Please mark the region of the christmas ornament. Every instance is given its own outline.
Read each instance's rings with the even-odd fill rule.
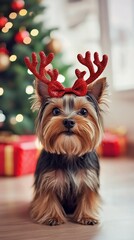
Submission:
[[[3,45],[0,47],[0,53],[3,53],[8,54],[8,51],[6,47],[5,48],[5,44],[1,44]]]
[[[8,21],[9,20],[5,17],[3,16],[1,17],[0,18],[0,28],[3,28]]]
[[[25,3],[23,0],[14,0],[13,2],[12,0],[11,6],[12,10],[13,10],[17,12],[19,11],[24,7]]]
[[[59,39],[55,39],[53,37],[47,45],[47,50],[48,48],[49,52],[53,52],[55,54],[60,53],[62,50],[62,45],[60,40]]]
[[[22,30],[18,32],[15,36],[15,41],[18,43],[23,43],[25,38],[28,37],[29,37],[29,32],[25,30]]]

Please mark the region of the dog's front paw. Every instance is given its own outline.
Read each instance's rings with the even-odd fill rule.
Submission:
[[[100,222],[96,219],[90,218],[91,217],[87,218],[89,217],[83,217],[74,221],[76,222],[83,225],[94,225],[99,223]]]
[[[50,226],[54,226],[59,225],[64,223],[64,221],[58,218],[50,218],[48,219],[43,223]]]

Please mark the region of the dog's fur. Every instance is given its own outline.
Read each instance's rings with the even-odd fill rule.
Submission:
[[[34,98],[33,109],[38,110],[37,123],[37,134],[43,146],[43,149],[38,161],[35,173],[35,194],[31,206],[31,216],[33,220],[39,223],[51,225],[57,225],[65,222],[68,214],[70,214],[72,221],[87,225],[95,225],[98,221],[98,209],[100,200],[99,191],[99,164],[95,149],[98,145],[102,137],[103,129],[102,116],[103,104],[107,104],[107,86],[106,79],[102,78],[93,82],[91,85],[89,83],[87,95],[83,97],[79,97],[72,94],[66,94],[61,98],[50,98],[47,94],[47,86],[43,83],[37,80],[35,84],[36,93]],[[68,127],[68,118],[70,122],[71,127]],[[65,122],[67,119],[67,125]]]

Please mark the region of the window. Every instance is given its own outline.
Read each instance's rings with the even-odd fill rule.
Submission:
[[[111,40],[111,55],[112,59],[113,81],[113,86],[115,90],[123,90],[134,89],[134,1],[132,0],[108,0],[109,27]]]

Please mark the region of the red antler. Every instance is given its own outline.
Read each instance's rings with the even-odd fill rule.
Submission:
[[[87,85],[88,84],[92,82],[96,79],[98,78],[105,68],[107,64],[108,59],[107,55],[103,55],[102,61],[99,60],[99,56],[97,52],[94,53],[94,60],[92,64],[91,57],[91,55],[89,51],[87,51],[85,55],[85,58],[80,54],[77,55],[77,57],[80,63],[84,65],[89,69],[90,75],[88,79],[86,81]],[[77,79],[82,78],[84,77],[82,76],[84,76],[86,72],[85,71],[81,72],[80,73],[79,69],[77,69],[75,70],[76,76],[79,78]],[[94,67],[93,63],[97,66],[97,68],[98,68],[96,72],[95,71]]]
[[[42,50],[39,54],[40,54],[40,61],[39,72],[37,69],[38,62],[37,58],[36,53],[32,53],[32,59],[31,63],[29,57],[25,57],[25,63],[29,69],[38,79],[42,81],[48,85],[51,82],[49,81],[51,80],[47,79],[46,75],[47,73],[50,77],[52,81],[56,81],[59,73],[58,74],[58,70],[54,69],[55,70],[48,70],[48,72],[45,68],[47,65],[51,63],[54,57],[54,55],[55,54],[51,53],[47,56],[45,54]]]

